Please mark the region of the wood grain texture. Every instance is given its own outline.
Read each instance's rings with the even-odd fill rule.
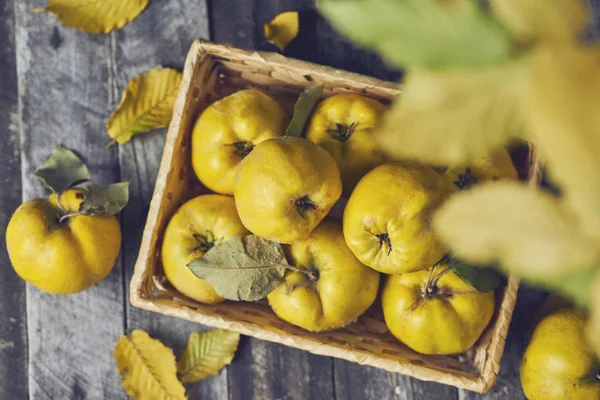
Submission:
[[[130,79],[157,65],[182,69],[186,54],[193,40],[208,37],[208,18],[204,0],[182,0],[178,1],[154,0],[134,22],[111,34],[111,68],[110,72],[111,106],[116,106],[125,87]],[[121,214],[124,239],[122,253],[126,299],[126,330],[142,329],[175,349],[176,356],[183,349],[190,333],[205,328],[197,324],[138,309],[129,304],[129,285],[138,253],[141,237],[163,150],[166,128],[134,137],[131,142],[118,146],[120,171],[122,180],[130,181],[130,203]],[[212,377],[193,385],[187,385],[187,392],[191,399],[224,399],[228,398],[227,383],[227,372],[223,371],[218,377]]]
[[[62,26],[52,15],[31,13],[31,9],[46,4],[41,0],[24,0],[16,2],[16,34],[20,101],[22,105],[22,127],[21,138],[23,200],[48,195],[43,186],[32,174],[55,145],[60,143],[77,151],[86,161],[95,183],[106,184],[119,180],[117,148],[105,149],[104,118],[110,107],[109,79],[110,38],[104,35],[93,36]],[[31,286],[27,285],[27,313],[29,348],[29,390],[31,399],[73,399],[124,398],[113,356],[114,345],[123,333],[124,299],[121,262],[117,262],[109,277],[97,285],[79,294],[64,296],[57,296],[44,293]]]
[[[18,92],[16,62],[16,49],[14,31],[14,0],[0,0],[0,38],[4,38],[0,49],[0,120],[0,160],[2,160],[2,172],[0,176],[0,232],[4,233],[12,213],[21,203],[21,174],[19,133],[20,119],[18,107]],[[0,375],[2,379],[0,386],[0,399],[16,398],[21,399],[28,398],[26,309],[25,285],[10,265],[4,239],[0,243]]]

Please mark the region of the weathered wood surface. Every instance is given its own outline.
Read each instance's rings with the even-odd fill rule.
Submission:
[[[388,68],[372,53],[356,49],[339,36],[314,11],[313,0],[247,0],[209,1],[207,6],[203,0],[152,0],[148,8],[133,23],[108,35],[91,35],[64,27],[51,15],[30,13],[31,8],[43,6],[45,0],[0,0],[0,158],[3,162],[0,196],[0,226],[4,229],[11,213],[21,201],[47,194],[31,174],[54,145],[61,143],[77,150],[86,160],[97,184],[129,180],[131,192],[130,204],[122,214],[123,244],[121,256],[109,278],[82,294],[59,297],[45,294],[23,283],[10,268],[3,241],[0,254],[0,399],[124,399],[112,354],[117,339],[129,329],[143,329],[180,351],[189,333],[204,327],[132,308],[128,303],[129,284],[162,151],[165,129],[134,138],[130,143],[105,149],[108,140],[103,122],[118,102],[128,80],[155,65],[181,68],[192,39],[203,37],[249,49],[276,51],[263,37],[262,25],[281,11],[302,10],[302,28],[299,38],[285,51],[286,55],[391,80],[399,79],[401,74]],[[343,361],[314,355],[276,344],[243,337],[234,363],[219,375],[187,388],[191,398],[227,399],[523,399],[517,372],[532,311],[539,305],[541,294],[531,290],[521,291],[497,387],[484,396],[433,383],[429,383]]]
[[[0,36],[4,43],[0,44],[0,160],[2,160],[0,176],[0,232],[4,232],[12,212],[21,203],[21,178],[18,105],[18,93],[15,44],[14,35],[14,9],[12,1],[5,2],[0,0]],[[27,383],[27,351],[25,301],[25,284],[13,271],[6,252],[5,241],[0,242],[0,383],[0,399],[26,398],[28,392]]]

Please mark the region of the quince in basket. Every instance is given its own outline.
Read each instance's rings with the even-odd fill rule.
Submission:
[[[165,274],[167,278],[174,287],[183,294],[195,300],[209,304],[223,302],[224,298],[218,295],[212,285],[194,275],[186,265],[195,259],[201,257],[215,245],[234,236],[246,236],[249,232],[242,224],[237,214],[233,197],[212,194],[214,195],[201,195],[190,200],[180,207],[171,219],[165,231],[162,248],[162,261]]]
[[[335,160],[341,172],[343,187],[345,192],[350,193],[360,179],[368,172],[384,162],[384,156],[379,150],[371,131],[378,125],[380,118],[385,110],[384,105],[376,100],[356,94],[339,94],[330,97],[320,102],[313,112],[306,134],[307,139],[322,146]]]
[[[455,275],[447,264],[440,264],[426,270],[398,275],[392,275],[387,278],[382,294],[382,303],[385,320],[392,334],[409,347],[422,354],[454,354],[464,352],[474,345],[483,332],[493,316],[495,303],[494,291],[480,292]]]
[[[409,162],[382,164],[367,174],[358,184],[350,196],[343,215],[343,229],[346,242],[356,257],[363,263],[378,271],[389,274],[410,272],[429,268],[441,259],[446,250],[429,226],[429,214],[448,194],[448,184],[433,168]]]
[[[266,140],[282,136],[285,131],[287,120],[286,114],[277,102],[264,93],[253,89],[239,91],[225,98],[218,100],[205,109],[196,122],[192,134],[192,162],[194,171],[201,182],[208,188],[218,193],[231,195],[233,192],[235,172],[239,164],[253,149],[256,145]]]
[[[260,143],[241,163],[235,177],[234,196],[238,213],[243,224],[254,234],[267,239],[283,243],[290,243],[306,238],[323,219],[341,196],[342,190],[340,172],[333,158],[321,147],[305,139],[293,137],[285,137],[280,139],[273,139]]]
[[[288,270],[279,286],[268,295],[269,303],[277,316],[288,322],[314,332],[340,328],[354,321],[369,308],[377,296],[380,274],[359,262],[345,244],[340,223],[327,218],[305,239],[284,247],[289,263],[302,271]]]

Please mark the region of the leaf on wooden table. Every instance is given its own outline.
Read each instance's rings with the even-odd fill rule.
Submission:
[[[296,37],[299,31],[299,17],[298,12],[292,12],[285,12],[278,15],[270,22],[264,25],[264,36],[269,42],[276,46],[282,51],[283,51],[288,44]]]
[[[46,7],[33,9],[32,12],[48,12],[54,14],[64,25],[79,29],[92,34],[103,33],[108,33],[115,29],[119,29],[134,19],[145,9],[150,0],[49,0]]]
[[[467,163],[476,158],[485,156],[515,136],[520,134],[523,125],[520,107],[520,99],[525,89],[525,81],[528,63],[526,59],[481,69],[418,70],[412,71],[407,74],[401,97],[395,101],[392,107],[384,116],[382,126],[374,132],[382,149],[393,157],[415,159],[434,165],[454,165]]]
[[[490,6],[493,12],[519,41],[525,42],[533,40],[576,40],[583,32],[590,19],[586,0],[490,0]]]
[[[212,375],[218,375],[221,369],[230,364],[234,356],[237,349],[240,337],[239,333],[221,329],[215,329],[210,331],[198,332],[193,332],[189,338],[186,347],[179,357],[177,364],[177,371],[180,378],[183,383],[193,383],[207,378]]]
[[[57,145],[49,156],[44,162],[39,169],[35,170],[35,176],[39,179],[49,188],[55,193],[59,193],[69,188],[90,180],[91,178],[86,164],[71,150],[61,145]]]
[[[587,235],[600,241],[600,112],[600,49],[599,44],[582,47],[553,45],[540,47],[534,60],[529,89],[526,103],[529,129],[536,139],[536,143],[545,160],[550,177],[559,187],[568,207],[576,215],[582,231]]]
[[[79,213],[89,216],[112,216],[117,214],[127,205],[129,198],[129,182],[122,182],[106,186],[90,185],[86,188],[86,196],[84,200],[80,205],[79,209]]]
[[[108,134],[113,140],[120,144],[128,142],[133,135],[168,126],[172,118],[174,104],[177,97],[182,77],[182,73],[170,68],[157,67],[138,76],[130,81],[117,108],[106,123]]]
[[[492,15],[484,11],[478,1],[468,0],[441,1],[437,0],[373,0],[367,1],[345,0],[322,0],[317,3],[319,9],[336,28],[355,42],[378,51],[382,57],[395,66],[412,68],[416,67],[437,68],[453,66],[468,67],[498,63],[511,57],[513,52],[511,39],[508,34]]]
[[[532,190],[520,183],[508,181],[501,181],[490,183],[484,183],[470,190],[458,192],[449,198],[434,214],[433,224],[436,231],[442,239],[459,258],[477,264],[487,264],[499,261],[503,268],[521,277],[534,279],[540,276],[557,277],[563,274],[585,270],[598,259],[600,250],[595,242],[582,237],[573,222],[571,214],[567,213],[559,199],[545,192]]]
[[[279,285],[288,264],[280,244],[254,235],[244,237],[236,236],[213,247],[203,256],[192,261],[188,266],[196,276],[209,282],[220,296],[230,300],[243,301],[255,301],[263,298]]]
[[[323,91],[323,85],[321,84],[304,91],[300,95],[294,106],[294,111],[292,119],[286,130],[285,136],[303,137],[305,127],[314,108],[321,96]]]
[[[177,370],[175,357],[172,350],[163,345],[160,341],[151,338],[145,331],[135,330],[121,338],[117,343],[114,354],[118,370],[122,377],[121,383],[127,394],[135,400],[141,400],[186,399],[185,389],[177,377]]]

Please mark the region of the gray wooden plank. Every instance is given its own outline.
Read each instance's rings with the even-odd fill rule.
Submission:
[[[104,149],[107,142],[104,126],[104,117],[110,108],[109,77],[110,37],[103,35],[92,36],[63,26],[52,15],[31,13],[31,9],[46,4],[41,0],[23,0],[16,2],[16,34],[22,122],[21,145],[22,157],[23,199],[45,196],[47,192],[33,176],[34,170],[43,160],[55,144],[59,143],[76,150],[86,161],[96,183],[107,184],[119,180],[117,149]],[[64,296],[49,295],[27,285],[27,313],[29,348],[29,390],[31,399],[74,399],[125,398],[113,357],[114,346],[124,331],[124,299],[121,262],[117,262],[109,277],[97,285],[79,294]]]
[[[2,164],[0,199],[0,231],[4,233],[12,213],[21,203],[21,170],[20,160],[18,94],[14,29],[14,0],[1,0],[0,5],[0,37],[4,39],[0,49],[0,119],[0,157]],[[0,373],[3,382],[0,386],[0,399],[24,399],[28,396],[26,310],[25,285],[12,269],[6,250],[4,239],[0,243]]]
[[[230,399],[250,399],[325,400],[336,398],[335,390],[332,377],[333,367],[331,358],[319,356],[300,350],[273,343],[245,337],[242,342],[234,363],[229,368],[229,383]]]
[[[111,34],[112,61],[111,78],[112,93],[111,106],[116,106],[129,79],[157,65],[169,66],[181,70],[188,50],[193,40],[201,37],[208,38],[208,18],[204,0],[180,0],[178,1],[152,1],[144,12],[133,22],[122,29]],[[130,182],[130,203],[121,216],[124,236],[123,247],[124,281],[128,298],[129,292],[129,285],[138,253],[143,229],[161,158],[165,139],[166,129],[162,129],[136,137],[129,143],[119,146],[119,166],[122,179]],[[127,300],[126,321],[126,329],[143,329],[170,346],[174,347],[176,355],[182,350],[191,332],[206,329],[200,325],[135,308]],[[225,369],[220,375],[187,387],[188,395],[193,399],[224,399],[228,398],[227,383],[227,373]]]

